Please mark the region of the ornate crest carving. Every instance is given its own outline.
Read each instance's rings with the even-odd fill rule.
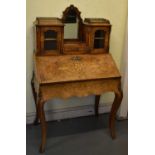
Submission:
[[[62,21],[65,22],[67,17],[70,13],[70,12],[76,15],[77,18],[78,16],[79,21],[82,22],[82,19],[80,15],[81,13],[78,9],[78,8],[73,5],[70,5],[70,6],[66,8],[63,12]]]

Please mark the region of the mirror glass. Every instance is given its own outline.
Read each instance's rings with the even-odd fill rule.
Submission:
[[[78,22],[78,18],[77,18],[75,23],[65,23],[64,30],[64,39],[78,39],[78,29],[79,23]]]

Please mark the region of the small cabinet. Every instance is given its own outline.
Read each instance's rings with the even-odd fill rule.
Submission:
[[[61,35],[62,35],[61,33],[61,29],[58,27],[45,27],[41,28],[41,53],[47,55],[53,55],[60,54],[62,42]]]
[[[94,28],[92,36],[92,47],[93,45],[92,53],[108,53],[109,49],[109,41],[110,31],[110,27],[101,27],[99,28]]]
[[[103,18],[86,18],[84,22],[86,28],[85,33],[86,33],[85,36],[87,44],[91,47],[91,52],[89,53],[108,53],[109,51],[109,41],[110,37],[111,25],[109,21]]]
[[[37,28],[36,34],[37,32],[36,37],[37,42],[36,51],[37,55],[58,55],[62,53],[63,39],[63,28],[64,24],[62,23],[60,19],[56,18],[47,18],[43,17],[45,18],[37,18],[36,23],[36,30]]]

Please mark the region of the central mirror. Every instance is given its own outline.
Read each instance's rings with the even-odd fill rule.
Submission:
[[[75,23],[65,23],[64,30],[64,39],[78,39],[78,27],[79,23],[78,25],[78,20],[77,18]]]
[[[81,12],[75,7],[72,4],[70,7],[66,8],[66,9],[63,13],[63,15],[62,20],[65,25],[64,28],[64,39],[67,40],[80,40],[81,38],[81,34],[80,29],[82,25],[82,18],[80,16]]]

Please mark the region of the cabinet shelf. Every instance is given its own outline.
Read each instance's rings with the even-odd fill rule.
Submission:
[[[104,37],[96,37],[93,39],[102,39],[103,41]]]
[[[46,38],[43,40],[47,41],[51,41],[54,40],[54,41],[58,39],[54,38]]]

